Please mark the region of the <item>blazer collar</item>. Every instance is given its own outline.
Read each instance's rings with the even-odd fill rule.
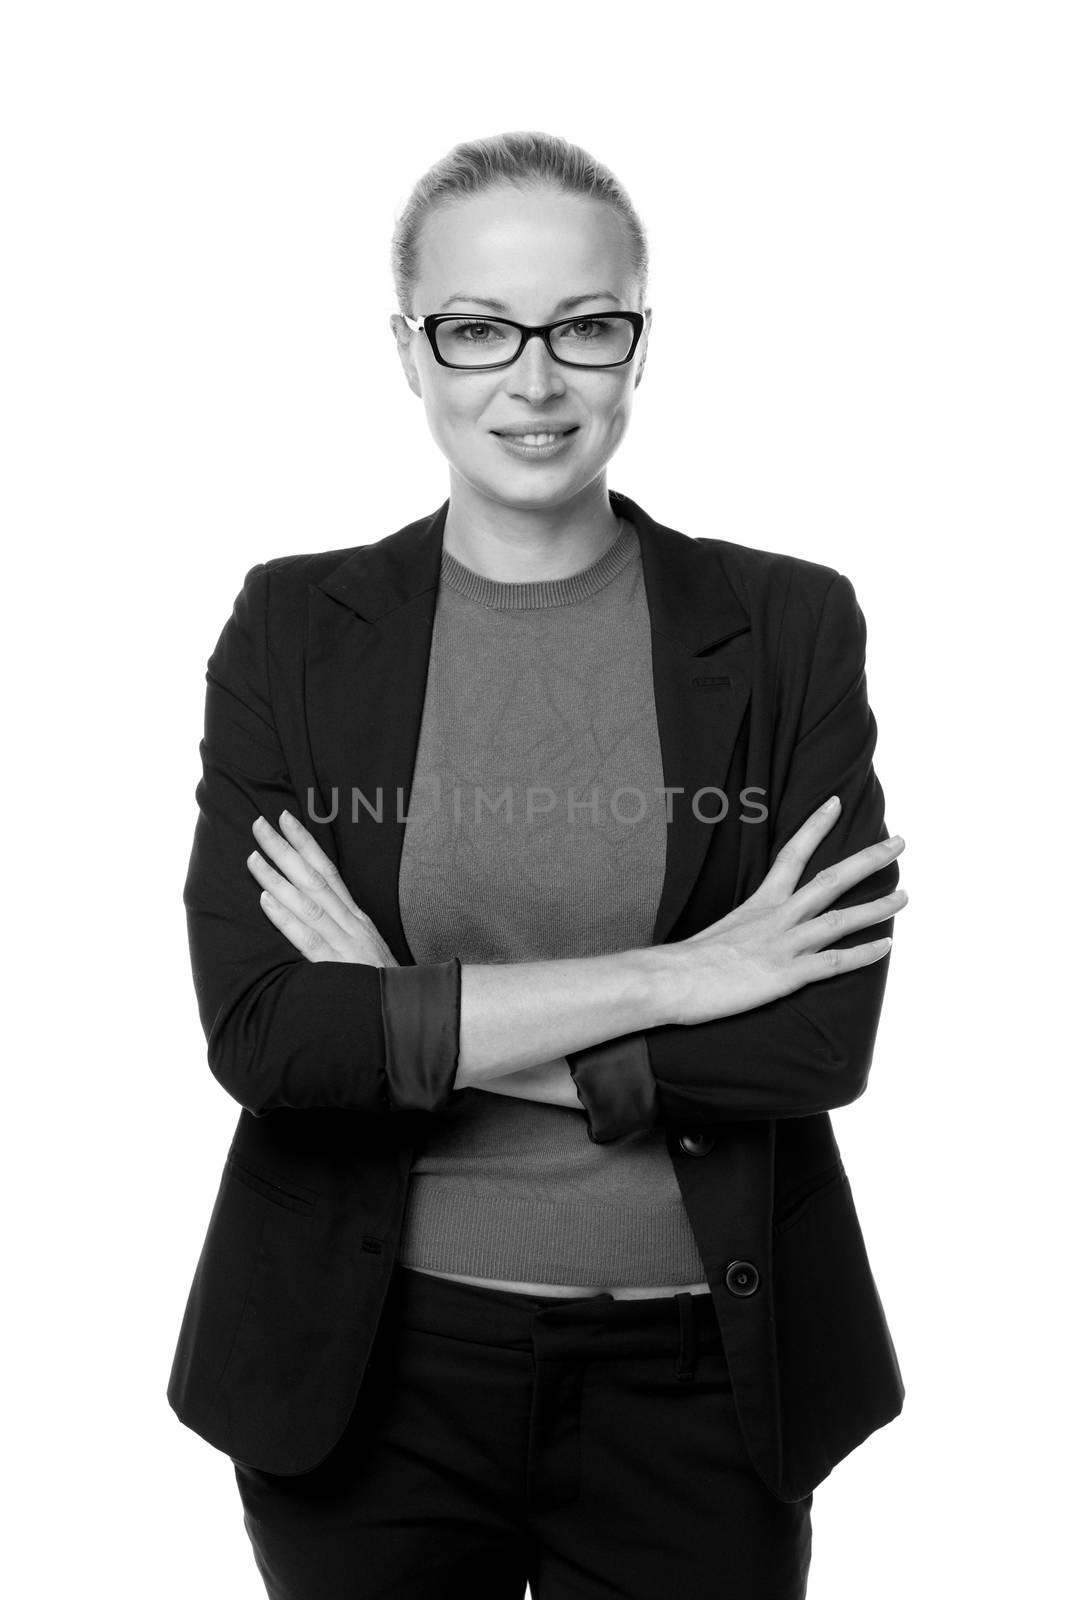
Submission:
[[[683,651],[694,656],[725,641],[749,627],[749,615],[731,586],[714,541],[697,545],[692,539],[653,520],[635,501],[617,491],[608,491],[612,508],[633,522],[639,537],[650,627],[675,640]],[[415,521],[377,543],[354,549],[316,586],[372,624],[438,585],[445,524],[449,505],[448,499],[431,515]]]

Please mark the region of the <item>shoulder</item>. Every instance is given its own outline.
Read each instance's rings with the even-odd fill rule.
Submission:
[[[699,537],[693,541],[701,546],[712,548],[724,565],[737,574],[747,586],[757,587],[789,585],[803,592],[822,593],[839,574],[837,569],[827,564],[786,552],[710,537]]]
[[[258,563],[251,571],[270,596],[270,607],[305,604],[309,589],[318,588],[350,604],[355,596],[377,608],[371,615],[387,608],[392,597],[401,597],[425,587],[435,554],[434,535],[443,522],[448,502],[442,506],[377,539],[353,545],[272,556]]]
[[[695,541],[709,550],[748,610],[755,647],[769,667],[783,704],[838,703],[861,682],[866,660],[867,626],[851,580],[831,564],[776,551],[710,538]]]
[[[842,599],[848,604],[856,600],[849,579],[831,564],[795,554],[714,537],[685,535],[689,542],[703,552],[703,559],[717,566],[752,619],[765,635],[809,635],[816,633],[828,610],[835,610]]]
[[[747,616],[755,650],[779,682],[804,682],[823,669],[856,673],[865,658],[867,638],[866,622],[850,579],[832,564],[809,557],[717,537],[696,535],[657,525],[664,548],[673,547],[676,557],[701,592],[714,593],[718,585],[726,584]]]
[[[268,628],[286,632],[302,626],[309,589],[321,585],[339,570],[351,565],[353,558],[362,555],[367,547],[358,545],[266,557],[252,565],[245,573],[237,604],[256,617],[269,617]]]
[[[726,581],[742,604],[751,601],[757,608],[784,602],[787,597],[795,603],[819,608],[829,589],[840,576],[836,568],[824,562],[773,549],[681,530],[658,521],[627,495],[612,492],[620,508],[652,532],[666,557],[695,574],[703,567]]]
[[[867,634],[866,622],[850,577],[830,564],[794,555],[714,539],[700,542],[715,545],[723,570],[731,574],[731,581],[742,589],[754,627],[761,628],[764,638],[774,641],[783,670],[807,673],[818,660],[843,661],[854,664],[865,657]]]
[[[273,580],[272,586],[302,585],[318,582],[365,547],[361,546],[349,546],[311,552],[302,552],[265,558],[253,568],[253,572],[262,572],[266,578]]]
[[[259,640],[261,647],[267,637],[299,636],[307,586],[334,569],[347,552],[339,550],[278,556],[257,561],[247,569],[233,601],[230,617],[224,625],[217,649],[234,639]]]

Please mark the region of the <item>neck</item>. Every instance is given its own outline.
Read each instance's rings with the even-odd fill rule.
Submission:
[[[620,524],[607,496],[606,471],[566,503],[549,507],[518,507],[495,501],[482,494],[453,472],[443,542],[444,548],[461,564],[489,579],[506,582],[534,582],[567,578],[592,565],[609,549],[619,535]]]

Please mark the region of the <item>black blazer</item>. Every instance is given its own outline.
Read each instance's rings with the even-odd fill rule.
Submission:
[[[167,1393],[180,1420],[231,1457],[277,1474],[313,1468],[338,1441],[355,1404],[394,1263],[411,1162],[436,1110],[454,1099],[458,1033],[460,962],[416,968],[402,929],[397,890],[406,801],[415,764],[448,503],[371,546],[273,559],[252,567],[208,664],[199,812],[184,893],[194,980],[211,1071],[242,1108],[188,1299]],[[661,1124],[711,1289],[745,1441],[755,1468],[778,1498],[801,1499],[858,1443],[901,1411],[904,1389],[828,1113],[865,1091],[888,970],[886,957],[733,1017],[645,1032]],[[643,562],[665,786],[677,786],[654,943],[685,938],[720,918],[758,887],[779,847],[832,792],[841,795],[841,814],[801,878],[885,836],[883,793],[872,766],[877,727],[866,698],[864,620],[849,579],[827,566],[714,538],[694,538],[659,524],[628,497],[612,492],[612,506],[636,524]],[[286,806],[311,828],[401,964],[395,968],[305,961],[264,916],[247,863],[258,813],[275,824]],[[888,893],[900,876],[894,860],[838,899],[841,906]],[[729,810],[714,827],[700,821],[689,799],[700,788],[723,790]],[[382,822],[348,821],[351,789],[383,794]],[[389,1026],[383,975],[412,1017],[403,1051]],[[842,947],[892,932],[892,919],[839,940]],[[707,794],[696,805],[715,816],[722,804]],[[766,822],[741,822],[763,803]]]

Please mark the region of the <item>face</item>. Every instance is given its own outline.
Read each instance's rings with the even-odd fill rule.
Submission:
[[[456,476],[475,496],[513,508],[546,509],[561,507],[595,482],[623,439],[645,358],[650,312],[646,324],[633,359],[626,366],[597,370],[566,367],[553,360],[542,338],[529,340],[517,362],[496,371],[458,371],[437,364],[424,332],[413,333],[399,316],[392,319],[410,388],[423,399],[430,430]],[[523,191],[504,185],[432,211],[420,231],[413,313],[446,312],[497,315],[536,327],[564,317],[616,310],[642,311],[629,237],[621,216],[606,203],[545,188]],[[566,432],[561,447],[525,456],[498,431],[517,428],[537,433]]]

